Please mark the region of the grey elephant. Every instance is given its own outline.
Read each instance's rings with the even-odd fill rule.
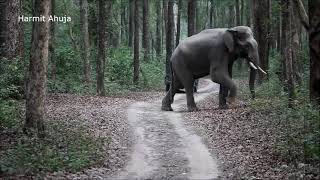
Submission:
[[[172,79],[170,83],[170,87],[162,101],[162,110],[167,111],[172,111],[172,105],[175,93],[180,89],[184,87],[186,92],[187,100],[187,105],[188,111],[197,111],[198,109],[195,103],[193,93],[193,86],[194,80],[205,76],[210,75],[212,81],[220,84],[219,101],[219,108],[228,108],[227,102],[232,105],[235,101],[236,93],[237,89],[235,84],[232,80],[232,68],[234,61],[240,58],[246,58],[250,67],[250,74],[249,85],[253,98],[254,96],[254,83],[256,75],[256,71],[259,70],[266,74],[259,66],[258,44],[257,43],[250,28],[246,26],[238,26],[231,28],[220,28],[203,30],[199,33],[185,39],[179,44],[173,53],[170,61],[171,65]]]

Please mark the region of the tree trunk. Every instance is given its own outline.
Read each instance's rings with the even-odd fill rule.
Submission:
[[[209,20],[210,18],[209,23],[209,27],[212,28],[215,26],[214,23],[215,19],[213,17],[215,12],[214,11],[214,0],[210,0],[210,15]]]
[[[253,24],[254,30],[253,28],[255,38],[258,42],[259,48],[258,47],[259,53],[260,65],[263,69],[268,71],[269,67],[269,31],[268,33],[269,27],[269,16],[270,18],[269,11],[269,4],[268,0],[253,0],[253,4],[254,10],[253,8],[254,13]],[[259,72],[259,80],[260,84],[264,79],[268,78],[264,73]]]
[[[136,84],[137,85],[139,81],[139,71],[140,67],[139,56],[139,0],[134,0],[134,35],[134,56],[133,63],[134,69],[133,80],[134,84]]]
[[[302,69],[301,68],[303,67],[301,63],[300,65],[298,58],[298,54],[300,50],[299,32],[298,32],[301,27],[300,20],[299,22],[299,17],[297,17],[297,14],[291,3],[290,9],[291,25],[291,33],[292,51],[292,62],[294,73],[294,80],[300,87],[302,84],[302,80],[301,73]]]
[[[282,27],[281,32],[282,30],[282,50],[281,54],[282,62],[283,60],[285,67],[286,81],[286,86],[288,91],[289,101],[289,107],[293,107],[293,101],[295,97],[294,92],[293,68],[292,59],[292,51],[291,32],[290,27],[291,23],[290,14],[290,2],[286,0],[281,0],[281,4],[282,20],[283,20]]]
[[[56,68],[55,45],[55,24],[56,23],[52,22],[50,24],[50,31],[49,48],[49,58],[51,65],[51,77],[52,81],[55,81],[56,79]],[[53,15],[55,15],[55,0],[51,0],[51,8],[50,13]]]
[[[6,59],[21,58],[23,55],[23,30],[22,21],[19,22],[19,16],[22,15],[21,10],[21,1],[19,0],[11,0],[9,1],[0,1],[1,8],[0,13],[0,19],[1,17],[0,26],[0,58],[3,57],[8,58]]]
[[[311,101],[318,105],[320,105],[320,33],[319,29],[320,19],[320,0],[310,0],[309,3],[309,17],[310,21],[309,30],[309,37],[310,59],[310,97]]]
[[[24,128],[24,132],[30,135],[37,129],[39,137],[44,137],[45,133],[44,127],[45,105],[46,89],[47,75],[48,53],[49,38],[50,24],[48,20],[44,22],[33,22],[32,41],[30,54],[29,77],[27,85],[26,98],[26,116]],[[35,0],[34,5],[34,12],[33,16],[37,17],[41,15],[48,17],[50,9],[50,0]]]
[[[149,61],[150,47],[150,39],[149,22],[149,0],[143,0],[143,39],[144,57],[144,61],[147,62]]]
[[[236,20],[236,26],[239,26],[240,24],[240,7],[239,0],[236,0],[236,16],[235,14]]]
[[[228,26],[229,28],[234,26],[234,17],[235,19],[234,6],[233,5],[229,5],[229,9],[228,7],[229,13],[229,17]]]
[[[161,33],[161,29],[162,25],[161,20],[162,19],[161,16],[162,16],[161,11],[161,6],[160,1],[156,1],[156,8],[155,6],[156,10],[157,17],[156,20],[156,43],[155,48],[157,56],[159,56],[160,55],[162,50]]]
[[[81,52],[83,63],[84,81],[87,84],[89,84],[90,80],[90,48],[89,39],[88,20],[88,4],[87,0],[80,0],[80,14],[81,32]]]
[[[120,36],[120,44],[123,45],[124,43],[125,41],[126,43],[126,35],[125,37],[126,31],[126,6],[124,1],[122,0],[121,1],[121,16],[120,14],[121,18],[120,16],[121,23]]]
[[[180,45],[179,44],[180,36],[180,32],[181,26],[180,28],[180,23],[182,8],[182,0],[179,0],[178,3],[178,9],[177,22],[177,26],[176,41],[176,46]]]
[[[133,47],[133,43],[134,29],[134,0],[129,0],[129,14],[128,12],[129,18],[129,30],[128,45],[129,47]]]
[[[106,52],[105,54],[106,44],[106,16],[105,16],[107,12],[106,11],[106,4],[105,0],[99,0],[98,3],[98,48],[97,67],[97,94],[100,96],[104,96],[105,94],[104,80],[105,68],[105,60]]]
[[[169,0],[168,3],[168,10],[167,20],[166,43],[166,71],[165,84],[168,85],[169,83],[172,79],[170,69],[170,59],[173,51],[174,43],[174,28],[173,30],[174,24],[174,15],[173,10],[174,0]],[[168,90],[167,86],[166,88]]]
[[[189,0],[188,5],[188,37],[193,35],[195,32],[195,15],[196,1],[194,0]]]
[[[165,47],[166,45],[166,37],[167,33],[166,35],[167,29],[167,21],[168,17],[167,19],[168,13],[168,0],[164,0],[162,1],[163,3],[162,2],[163,8],[163,20],[164,18],[163,28],[162,33],[163,31],[162,38],[163,38],[162,41],[164,44]]]
[[[241,13],[240,17],[241,15],[240,20],[240,24],[243,25],[244,25],[244,11],[245,5],[244,0],[241,0],[241,10],[240,15]]]
[[[201,13],[200,6],[201,1],[200,3],[200,1],[196,1],[195,4],[195,34],[200,32],[201,30],[201,22],[200,11]]]

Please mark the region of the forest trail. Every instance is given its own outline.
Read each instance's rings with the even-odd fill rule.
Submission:
[[[132,125],[135,136],[135,143],[133,152],[130,160],[123,171],[116,177],[120,179],[126,178],[145,179],[168,179],[166,178],[183,179],[189,178],[196,179],[215,179],[218,175],[218,170],[215,158],[210,152],[199,136],[195,134],[192,130],[184,125],[184,120],[181,114],[186,110],[186,101],[185,94],[176,94],[173,106],[174,112],[165,112],[160,110],[161,102],[148,103],[146,102],[138,102],[131,105],[128,109],[128,122]],[[202,100],[208,96],[218,92],[220,86],[208,80],[208,85],[200,89],[195,95],[195,102]]]

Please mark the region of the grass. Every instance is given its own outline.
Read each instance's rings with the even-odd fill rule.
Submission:
[[[102,152],[103,144],[109,142],[104,139],[94,137],[86,133],[86,128],[82,127],[70,127],[64,122],[58,122],[47,122],[46,136],[43,140],[36,137],[26,137],[21,131],[4,131],[0,132],[2,137],[1,139],[0,160],[0,177],[7,177],[21,175],[25,176],[32,175],[40,175],[49,172],[62,171],[75,172],[91,166],[97,165],[102,163],[104,159]],[[15,122],[18,124],[21,122]]]

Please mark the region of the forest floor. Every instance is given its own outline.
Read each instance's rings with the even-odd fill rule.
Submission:
[[[48,113],[49,119],[63,120],[75,126],[81,125],[89,128],[87,133],[98,137],[108,138],[104,145],[104,162],[76,173],[61,172],[48,173],[45,179],[149,179],[271,179],[319,179],[319,169],[313,165],[302,162],[291,161],[289,157],[283,157],[276,146],[278,138],[281,134],[283,124],[268,118],[268,112],[260,112],[249,107],[248,100],[242,98],[237,102],[237,106],[231,109],[223,110],[218,109],[218,85],[201,78],[199,92],[194,96],[200,111],[196,112],[187,112],[185,94],[177,94],[173,106],[174,112],[164,112],[160,110],[161,102],[165,92],[136,92],[126,95],[115,97],[98,97],[63,94],[50,94],[48,100]],[[240,80],[239,84],[246,84]]]

